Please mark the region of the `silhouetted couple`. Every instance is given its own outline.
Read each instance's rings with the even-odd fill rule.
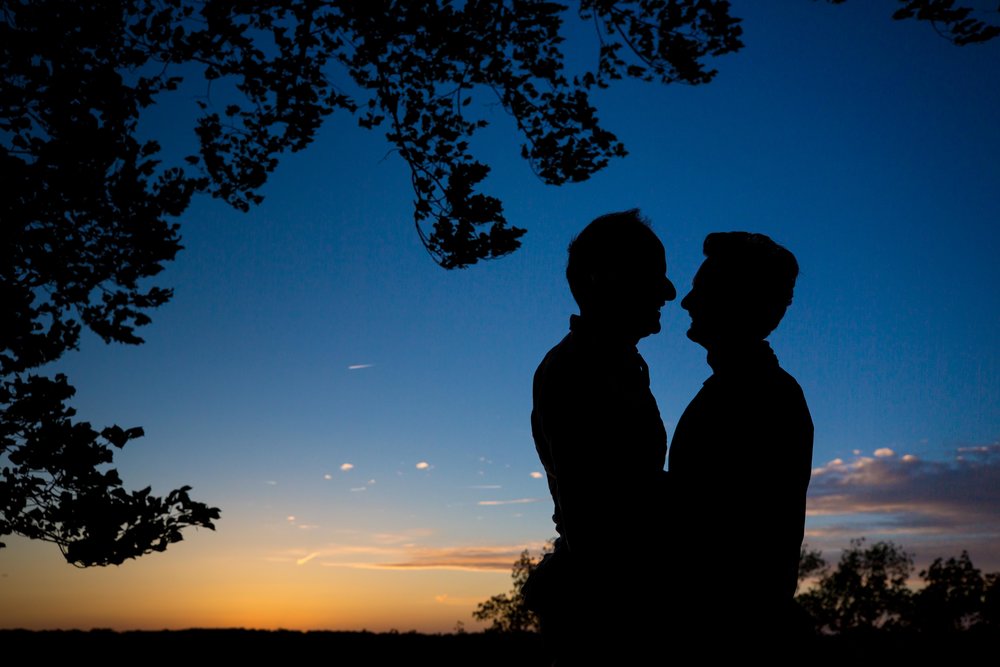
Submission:
[[[706,348],[713,373],[683,413],[670,447],[669,472],[665,472],[667,438],[637,341],[660,330],[660,309],[677,294],[668,277],[663,245],[636,210],[602,216],[588,225],[570,244],[566,278],[581,313],[570,318],[570,333],[545,356],[534,377],[532,431],[554,503],[557,538],[554,552],[542,561],[524,589],[527,604],[538,612],[544,637],[561,664],[629,664],[664,661],[663,650],[674,656],[778,653],[795,638],[793,605],[811,465],[813,426],[801,388],[781,367],[766,340],[790,305],[798,267],[793,255],[764,235],[739,232],[710,234],[704,242],[705,259],[681,305],[692,317],[687,337]]]

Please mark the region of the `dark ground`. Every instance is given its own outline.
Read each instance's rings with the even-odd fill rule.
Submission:
[[[457,665],[542,667],[547,664],[539,636],[472,633],[437,635],[407,633],[262,631],[237,629],[209,630],[192,629],[180,631],[46,631],[0,630],[0,665],[75,665],[100,667],[114,665],[191,667],[195,665],[307,665],[318,662],[323,665],[426,665],[436,667]]]
[[[434,635],[407,633],[261,631],[239,629],[189,631],[50,631],[0,630],[0,661],[6,665],[128,665],[132,666],[169,665],[187,667],[198,665],[305,665],[319,661],[325,665],[359,665],[370,666],[412,664],[439,667],[463,665],[478,667],[542,667],[548,665],[539,636],[530,634],[512,635],[477,633]],[[877,633],[864,636],[820,638],[799,656],[798,663],[812,667],[823,665],[846,667],[873,665],[888,667],[895,664],[946,665],[995,664],[1000,644],[996,633],[963,633],[934,637],[909,633],[885,634]],[[664,655],[653,657],[649,664],[660,665],[698,664],[669,654],[669,631],[664,634]],[[729,647],[722,636],[714,650],[732,651],[735,665],[750,659],[735,647]],[[595,657],[594,665],[617,665],[616,661]]]

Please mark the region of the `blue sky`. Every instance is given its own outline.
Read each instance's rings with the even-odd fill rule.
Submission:
[[[76,386],[79,415],[96,424],[143,425],[147,435],[120,452],[116,463],[127,485],[161,492],[190,483],[194,497],[223,508],[217,532],[193,532],[167,552],[101,571],[79,571],[63,563],[55,547],[11,539],[0,557],[0,627],[156,627],[225,626],[448,630],[481,600],[508,587],[508,569],[522,547],[537,548],[555,532],[529,429],[531,375],[544,353],[564,335],[574,306],[563,277],[566,244],[590,219],[610,211],[640,207],[666,245],[669,275],[683,296],[701,260],[701,242],[708,232],[740,229],[768,234],[794,252],[802,269],[793,305],[771,341],[783,365],[802,384],[817,428],[806,540],[833,558],[850,538],[891,539],[915,552],[919,563],[968,548],[975,565],[1000,571],[1000,300],[997,255],[1000,226],[1000,42],[957,49],[924,24],[890,21],[891,2],[732,3],[744,20],[746,49],[718,61],[719,77],[706,87],[664,86],[625,82],[595,99],[605,126],[618,134],[631,153],[585,183],[553,188],[540,183],[521,159],[514,124],[497,108],[473,146],[494,169],[485,187],[503,200],[509,222],[528,229],[523,248],[508,258],[449,273],[432,263],[413,229],[409,173],[378,132],[360,131],[349,116],[332,116],[311,148],[285,159],[264,189],[265,203],[246,215],[200,199],[180,218],[185,249],[161,276],[175,298],[155,314],[141,347],[106,346],[92,336],[58,364]],[[640,343],[668,433],[709,372],[702,349],[684,338],[688,320],[676,301],[663,309],[663,333]],[[187,130],[162,115],[153,129],[182,144]],[[608,494],[630,482],[616,471],[613,446],[607,454]],[[768,452],[747,451],[747,475],[768,464]],[[609,545],[609,553],[626,553],[630,545]]]

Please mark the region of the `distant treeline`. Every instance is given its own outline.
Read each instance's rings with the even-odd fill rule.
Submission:
[[[894,640],[884,639],[888,635],[912,639],[917,636],[934,640],[933,646],[944,646],[944,637],[954,635],[959,644],[968,645],[987,637],[1000,638],[1000,573],[983,573],[973,565],[966,550],[957,557],[938,558],[917,574],[924,584],[915,590],[909,584],[914,568],[912,555],[893,542],[885,541],[869,544],[863,538],[852,540],[834,568],[825,561],[820,551],[804,546],[800,554],[798,604],[804,626],[811,624],[820,643],[846,650],[851,646],[866,646],[869,637],[881,635],[880,644],[888,647]],[[489,622],[488,632],[513,633],[537,631],[537,619],[524,605],[520,589],[539,561],[525,549],[512,568],[513,587],[508,593],[496,595],[479,604],[473,615],[477,620]],[[613,584],[613,576],[609,573],[593,583],[596,587]],[[739,583],[734,583],[732,595],[740,595]],[[725,600],[720,600],[720,615],[724,616]],[[754,576],[750,571],[739,576]]]
[[[843,551],[835,568],[830,568],[820,552],[804,547],[801,552],[799,574],[800,592],[795,599],[813,618],[817,631],[824,634],[865,633],[876,631],[918,633],[938,636],[943,634],[977,632],[995,635],[1000,631],[1000,573],[984,574],[973,565],[967,552],[963,550],[960,556],[936,559],[925,569],[918,572],[923,585],[914,591],[908,584],[914,569],[912,555],[896,544],[884,541],[866,545],[864,538],[852,540],[849,548]]]

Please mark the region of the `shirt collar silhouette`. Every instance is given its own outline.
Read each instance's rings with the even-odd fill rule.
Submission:
[[[778,361],[776,356],[766,340],[756,340],[743,343],[714,348],[708,352],[707,360],[715,375],[727,376],[732,375],[754,374],[778,367]]]

